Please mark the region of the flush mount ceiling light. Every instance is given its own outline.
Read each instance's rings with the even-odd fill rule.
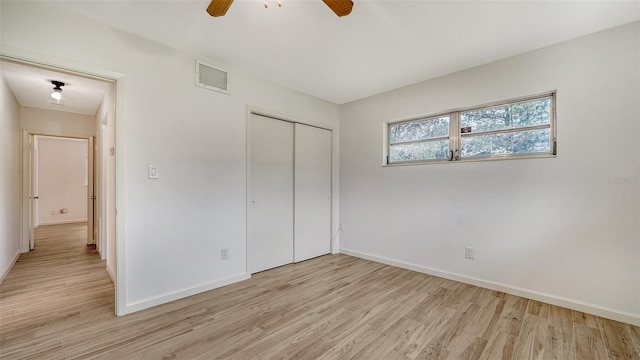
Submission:
[[[51,82],[54,86],[53,90],[50,95],[49,102],[50,103],[54,104],[59,105],[61,104],[63,99],[62,88],[65,84],[65,83],[58,81],[53,80]]]

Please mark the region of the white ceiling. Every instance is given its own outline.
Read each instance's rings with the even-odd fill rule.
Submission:
[[[106,1],[85,0],[46,2],[55,6],[82,14],[134,34],[186,51],[207,56],[232,69],[339,104],[483,64],[640,19],[640,1],[456,1],[395,1],[355,0],[352,14],[338,19],[321,0],[282,0],[283,8],[276,7],[277,0],[269,0],[270,8],[264,9],[262,0],[236,0],[225,17],[214,18],[205,13],[208,0],[186,1]]]
[[[6,61],[0,61],[0,73],[21,106],[31,107],[89,115],[95,115],[104,96],[110,87],[110,83],[65,73]],[[66,85],[62,87],[64,99],[62,105],[55,105],[48,102],[53,89],[52,80],[62,81]]]

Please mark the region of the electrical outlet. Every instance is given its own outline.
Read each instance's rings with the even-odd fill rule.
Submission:
[[[465,247],[465,258],[470,259],[474,259],[474,249],[470,247],[466,246],[468,247]]]
[[[221,260],[227,260],[229,257],[229,250],[228,248],[224,248],[222,249],[221,250]]]
[[[153,165],[149,165],[148,168],[148,178],[151,179],[159,179],[159,174],[158,167]]]

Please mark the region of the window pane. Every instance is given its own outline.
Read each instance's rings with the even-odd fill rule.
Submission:
[[[463,133],[489,131],[530,126],[550,124],[551,114],[551,100],[548,98],[539,100],[527,101],[508,105],[475,110],[460,113],[460,126]]]
[[[550,129],[546,129],[540,129],[493,134],[474,136],[463,136],[461,139],[461,157],[487,156],[509,154],[542,153],[551,153],[550,142]]]
[[[390,142],[393,143],[420,140],[448,136],[449,134],[449,116],[443,116],[445,117],[434,118],[405,123],[393,124],[389,125]]]
[[[446,159],[449,148],[449,140],[437,140],[433,141],[429,141],[418,143],[405,144],[391,145],[389,153],[389,163],[397,162],[425,160]]]

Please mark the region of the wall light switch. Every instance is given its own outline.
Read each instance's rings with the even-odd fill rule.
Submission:
[[[151,179],[158,179],[159,177],[158,167],[153,165],[149,165],[148,170],[148,178]]]

